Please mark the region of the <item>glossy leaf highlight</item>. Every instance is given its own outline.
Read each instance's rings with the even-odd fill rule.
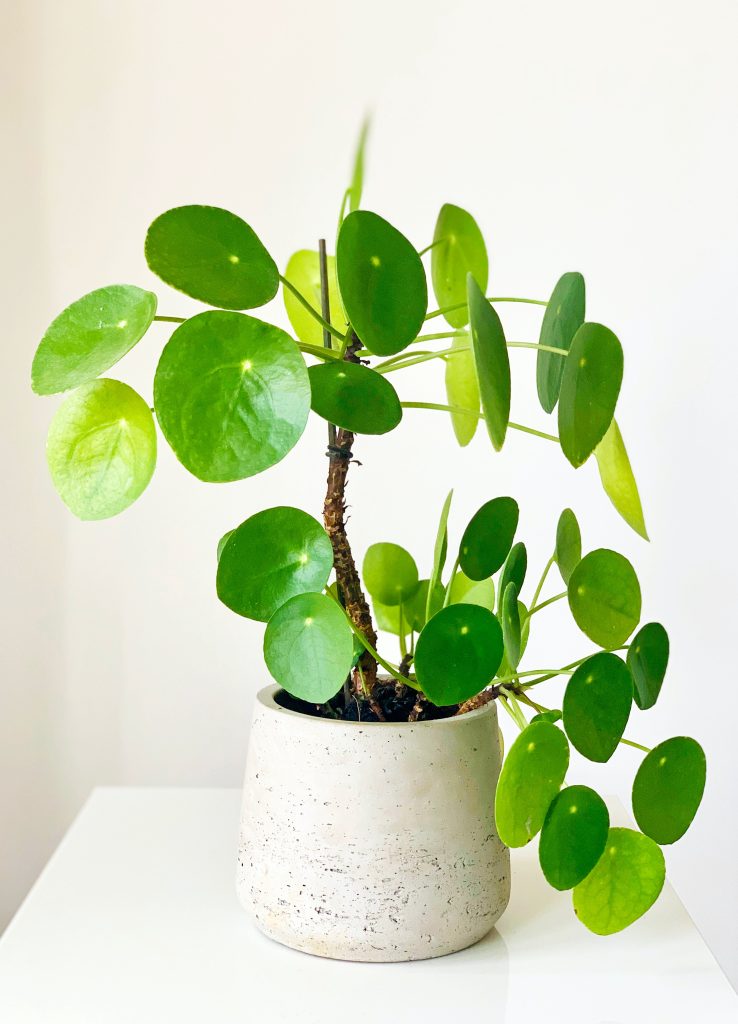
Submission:
[[[415,669],[418,682],[427,697],[439,707],[461,703],[478,693],[491,682],[499,666],[503,651],[502,631],[499,622],[487,609],[474,605],[459,604],[447,606],[431,618],[419,636],[415,654]]]
[[[623,555],[608,549],[596,549],[585,556],[574,569],[568,582],[568,601],[573,616],[578,626],[590,639],[603,648],[614,648],[623,645],[639,623],[641,611],[641,591],[637,576],[630,562]]]

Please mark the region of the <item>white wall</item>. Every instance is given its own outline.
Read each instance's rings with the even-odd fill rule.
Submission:
[[[34,344],[54,312],[91,287],[119,281],[147,284],[159,292],[161,313],[187,314],[196,304],[159,286],[146,269],[141,246],[147,225],[162,210],[187,201],[222,204],[249,219],[282,266],[291,252],[332,234],[357,126],[367,108],[375,113],[365,200],[422,245],[428,244],[439,204],[451,200],[472,209],[489,238],[494,292],[544,297],[563,270],[580,269],[587,277],[589,315],[615,328],[626,348],[626,373],[619,418],[638,475],[653,543],[648,546],[628,531],[603,498],[593,465],[576,473],[545,442],[515,434],[497,457],[480,433],[470,449],[458,451],[443,415],[411,411],[398,435],[360,442],[350,484],[352,537],[359,551],[378,538],[406,543],[427,571],[438,508],[450,484],[456,487],[455,528],[485,499],[503,493],[517,495],[534,568],[549,555],[557,512],[571,503],[582,520],[587,546],[612,545],[632,557],[642,578],[646,617],[662,619],[672,635],[673,658],[661,705],[632,723],[631,734],[647,743],[687,731],[702,740],[711,768],[704,806],[692,832],[668,854],[669,874],[724,966],[738,980],[735,754],[736,489],[734,447],[736,226],[736,5],[729,0],[622,0],[616,3],[471,1],[277,2],[34,1],[7,15],[5,112],[12,140],[5,256],[3,454],[13,482],[2,503],[4,568],[1,712],[0,828],[3,842],[0,915],[6,919],[75,810],[96,783],[238,785],[253,694],[268,678],[260,658],[261,627],[233,617],[213,595],[217,537],[255,510],[284,501],[319,514],[325,469],[323,428],[316,422],[290,457],[266,475],[234,485],[210,488],[188,477],[165,448],[149,492],[123,517],[98,524],[78,524],[63,510],[44,474],[43,433],[55,403],[32,398],[26,381]],[[537,617],[529,664],[557,663],[588,650],[559,605]],[[578,777],[627,798],[638,752],[623,750],[608,767],[577,766]],[[514,419],[547,427],[535,399],[532,353],[515,354]],[[166,326],[157,325],[118,372],[146,395]],[[398,377],[403,398],[443,398],[439,372]],[[540,313],[506,308],[509,337],[535,341]],[[265,314],[285,322],[278,302]]]

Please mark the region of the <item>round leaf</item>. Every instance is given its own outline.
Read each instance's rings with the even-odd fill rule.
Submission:
[[[402,418],[402,409],[395,389],[385,377],[364,365],[337,360],[309,367],[309,375],[312,393],[311,406],[313,411],[331,423],[355,433],[370,434],[383,434],[395,428]]]
[[[570,348],[573,337],[585,319],[585,281],[579,272],[564,273],[556,284],[544,313],[539,339],[540,345],[566,350]],[[540,402],[547,414],[552,412],[558,400],[566,357],[553,353],[539,350],[537,354],[537,389]]]
[[[613,648],[623,645],[638,624],[641,612],[641,590],[636,574],[630,562],[623,555],[608,549],[597,549],[584,557],[574,569],[568,581],[568,600],[572,614],[579,628],[600,647]]]
[[[391,606],[397,605],[411,597],[417,591],[419,580],[417,566],[411,555],[402,547],[392,543],[375,543],[368,548],[363,563],[363,577],[367,588],[372,597],[383,604]]]
[[[500,615],[503,634],[505,655],[508,664],[513,672],[517,669],[521,656],[521,624],[519,612],[519,603],[517,597],[517,588],[515,582],[509,582],[505,590],[501,602]]]
[[[368,211],[358,210],[348,215],[341,225],[337,245],[337,271],[342,300],[351,325],[363,343],[375,354],[392,355],[401,351],[418,335],[427,311],[427,287],[423,265],[414,247],[401,233],[381,217]]]
[[[639,827],[644,833],[660,845],[673,844],[686,833],[701,803],[706,781],[706,763],[704,751],[698,742],[688,737],[675,737],[662,742],[645,757],[635,777],[632,794],[633,812]]]
[[[496,790],[495,814],[498,833],[502,841],[509,847],[524,847],[541,829],[550,804],[559,791],[567,772],[569,761],[569,748],[566,738],[559,728],[547,721],[536,721],[527,726],[515,740],[504,763]]]
[[[607,841],[609,826],[609,814],[603,799],[587,786],[575,785],[562,790],[551,803],[544,822],[539,845],[539,859],[544,875],[551,886],[559,890],[571,889],[585,878],[595,866],[603,853]]]
[[[70,305],[57,316],[45,333],[35,354],[32,367],[32,388],[38,394],[52,394],[65,391],[94,379],[118,362],[145,334],[154,318],[157,302],[156,294],[131,285],[112,285],[89,293]]]
[[[486,291],[488,280],[488,259],[484,239],[474,218],[466,210],[451,204],[444,204],[439,213],[434,233],[434,245],[431,251],[431,272],[434,291],[439,307],[461,306],[444,314],[446,320],[453,328],[461,328],[467,324],[469,317],[467,305],[466,284],[467,273],[472,275],[482,290]]]
[[[476,581],[483,580],[492,575],[502,566],[510,550],[518,523],[519,509],[515,500],[509,497],[499,497],[484,504],[474,515],[467,526],[461,541],[459,559],[460,567],[467,577]]]
[[[665,880],[665,861],[659,846],[646,836],[628,828],[610,828],[605,850],[597,864],[587,877],[573,889],[573,904],[575,913],[588,929],[599,935],[613,934],[627,927],[644,914],[658,898]]]
[[[319,252],[308,250],[300,250],[291,256],[287,265],[284,276],[309,302],[318,314],[322,312]],[[285,309],[291,325],[297,337],[302,342],[317,346],[323,346],[323,327],[304,307],[289,289],[284,288],[283,293]],[[345,327],[345,321],[337,283],[335,257],[327,256],[328,283],[330,318],[331,324],[342,332]]]
[[[511,394],[511,378],[508,351],[502,324],[496,312],[473,277],[469,275],[467,279],[467,289],[472,345],[483,413],[490,438],[495,449],[499,451],[503,446],[509,421]]]
[[[157,442],[155,425],[148,405],[133,389],[116,380],[100,379],[84,384],[64,401],[53,418],[47,439],[47,460],[54,485],[65,504],[81,520],[100,520],[116,515],[132,504],[148,485],[155,467]]]
[[[637,705],[641,710],[649,709],[656,703],[667,669],[669,654],[669,641],[667,632],[659,622],[645,624],[634,637],[627,652],[626,660],[634,680],[635,688],[634,698]]]
[[[447,606],[430,619],[418,638],[414,661],[417,680],[427,697],[437,706],[460,704],[478,693],[492,681],[502,659],[503,645],[501,626],[491,612],[476,605],[458,604]]]
[[[583,464],[603,438],[613,418],[623,376],[623,352],[619,340],[608,328],[596,323],[584,323],[576,333],[565,361],[559,401],[558,424],[561,447],[566,457],[575,468]]]
[[[564,583],[568,584],[571,574],[581,560],[582,551],[581,534],[577,519],[573,511],[567,507],[561,514],[557,526],[555,556]]]
[[[264,305],[276,295],[280,281],[277,266],[251,227],[237,216],[221,208],[201,205],[189,205],[172,209],[159,216],[151,225],[146,236],[145,254],[148,265],[155,274],[172,287],[207,304],[227,309],[248,309]]]
[[[315,593],[305,593],[294,596],[278,609],[270,619],[264,635],[264,655],[267,666],[274,679],[293,696],[312,703],[320,704],[330,700],[340,689],[352,666],[354,659],[353,635],[342,609],[328,596]]]
[[[524,542],[517,542],[511,549],[506,559],[500,575],[498,591],[500,606],[509,583],[514,582],[518,595],[522,589],[527,571],[527,550]]]
[[[238,615],[266,622],[280,606],[297,594],[323,591],[333,565],[333,554],[331,542],[323,527],[312,517],[300,509],[289,507],[276,507],[255,514],[234,530],[225,544],[219,560],[217,575],[217,591],[219,599]]]
[[[403,604],[391,605],[385,605],[374,599],[372,603],[377,628],[394,636],[408,636],[412,630],[406,614],[406,610]]]
[[[639,535],[648,540],[640,497],[627,452],[617,422],[613,419],[602,440],[595,449],[595,455],[603,488],[617,511],[622,517]]]
[[[161,356],[154,380],[154,398],[157,416],[164,435],[182,464],[202,481],[219,482],[238,480],[257,474],[280,461],[291,449],[303,433],[310,406],[310,388],[306,364],[292,339],[282,330],[252,317],[233,312],[211,311],[190,318],[173,333]]]
[[[450,346],[455,350],[446,360],[445,375],[445,384],[448,402],[452,409],[450,414],[455,437],[461,447],[468,445],[476,433],[479,421],[480,396],[473,353],[470,348],[468,338],[454,337]]]
[[[620,658],[610,652],[600,652],[585,661],[572,675],[566,687],[563,703],[563,723],[570,741],[577,750],[590,760],[603,763],[609,760],[623,735],[630,713],[633,695],[633,683],[628,668]]]
[[[495,606],[495,584],[493,579],[489,578],[478,582],[468,578],[463,572],[458,571],[449,585],[451,590],[448,604],[464,603],[469,604],[475,604],[493,611]]]

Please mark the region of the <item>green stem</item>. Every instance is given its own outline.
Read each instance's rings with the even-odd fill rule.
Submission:
[[[468,336],[468,330],[455,330],[453,331],[449,331],[427,334],[423,335],[419,335],[413,340],[412,344],[429,341]]]
[[[566,591],[549,598],[537,605],[534,604],[530,609],[528,613],[528,617],[548,606],[553,603],[567,597],[569,591]]]
[[[520,725],[517,718],[508,702],[508,698],[504,695],[500,695],[499,702],[501,705],[510,716],[518,727],[520,729]]]
[[[619,741],[620,744],[626,745],[637,749],[647,753],[651,753],[651,748],[623,737]],[[518,695],[520,699],[537,709],[538,713],[544,713],[548,712],[552,709],[546,707],[535,703],[529,700],[524,698],[524,695]]]
[[[307,343],[297,342],[298,348],[303,352],[314,356],[324,361],[340,361],[341,357],[340,353],[331,349],[327,349],[324,347],[315,346]]]
[[[384,660],[368,641],[362,632],[353,622],[343,607],[332,592],[329,590],[325,592],[332,598],[343,613],[352,631],[372,657],[394,678],[407,684],[413,689],[418,689],[417,683],[400,673],[399,668]]]
[[[521,711],[513,694],[501,686],[499,691],[505,702],[510,701],[510,709],[511,715],[521,731],[527,727],[528,723]]]
[[[475,413],[468,409],[458,406],[453,406],[439,403],[417,402],[400,402],[402,408],[415,409],[423,409],[448,412],[453,412],[466,415],[473,416],[479,419],[484,418],[482,413]],[[508,425],[510,428],[543,438],[544,439],[558,443],[560,438],[553,435],[510,421]]]
[[[163,316],[157,315],[153,317],[155,321],[164,322],[179,323],[183,323],[187,320],[185,318],[170,316]]]
[[[504,302],[509,303],[520,303],[544,306],[548,305],[548,301],[514,297],[500,297],[488,296],[487,301],[491,303],[500,303]],[[440,308],[426,315],[425,319],[428,320],[455,310],[465,308],[467,303],[463,302]]]
[[[317,310],[312,305],[293,284],[280,274],[279,279],[285,288],[289,290],[313,318],[327,331],[342,342],[346,342],[346,336],[335,328],[319,314]]]
[[[522,342],[507,342],[507,347],[512,348],[531,349],[555,354],[563,356],[567,356],[569,350],[536,343]]]
[[[444,595],[444,599],[442,607],[444,608],[448,607],[450,601],[452,585],[457,571],[459,567],[460,555],[457,555],[452,568],[449,580],[449,582]],[[430,608],[430,599],[428,605],[428,611]],[[429,592],[429,599],[430,597],[430,590]]]
[[[445,238],[440,238],[435,240],[423,249],[418,251],[418,255],[421,257],[429,251],[446,240]]]
[[[594,655],[590,653],[572,662],[560,669],[556,670],[537,670],[537,672],[544,672],[547,673],[522,685],[526,689],[553,678],[559,675],[567,674],[572,675],[574,670]],[[612,649],[613,651],[627,650],[629,645],[624,646]],[[527,676],[535,673],[525,672],[517,674],[520,676]]]
[[[647,753],[651,753],[651,748],[631,740],[625,738],[621,738],[619,742],[622,744],[635,748]]]
[[[555,562],[555,555],[552,555],[546,564],[541,577],[534,593],[531,603],[531,607],[535,607],[549,572]]]

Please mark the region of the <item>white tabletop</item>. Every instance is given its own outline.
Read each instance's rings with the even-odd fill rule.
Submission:
[[[496,930],[471,950],[436,960],[392,965],[354,964],[324,960],[289,950],[262,937],[239,906],[234,893],[234,865],[240,794],[233,790],[106,789],[94,793],[0,942],[0,1020],[5,1024],[233,1024],[397,1024],[529,1024],[540,1021],[573,1024],[679,1024],[705,1020],[713,1024],[738,1021],[738,1000],[669,884],[652,912],[624,934],[602,939],[590,934],[575,920],[568,896],[550,890],[540,876],[534,848],[513,852],[513,897]]]

